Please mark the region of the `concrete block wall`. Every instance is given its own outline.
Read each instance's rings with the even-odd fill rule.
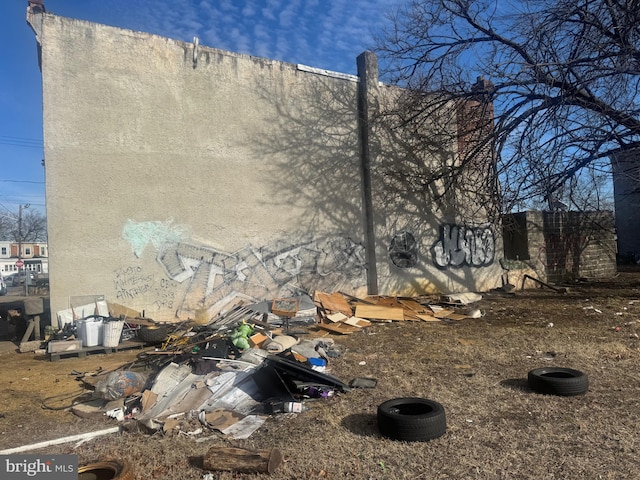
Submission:
[[[506,258],[523,261],[533,269],[541,280],[549,282],[560,282],[580,278],[607,278],[616,274],[616,239],[613,213],[608,211],[588,212],[554,212],[526,211],[507,216],[504,238]],[[507,225],[511,226],[511,233]]]

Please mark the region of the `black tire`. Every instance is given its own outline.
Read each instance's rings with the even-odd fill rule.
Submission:
[[[585,394],[588,390],[589,382],[586,374],[578,370],[568,368],[550,367],[545,368],[540,368],[529,371],[528,376],[528,385],[534,391],[539,393],[563,396],[573,396]]]
[[[158,344],[163,342],[167,338],[168,334],[168,330],[166,326],[162,325],[149,325],[147,326],[141,326],[137,334],[139,339],[146,343],[153,344]]]
[[[133,480],[134,477],[133,472],[127,463],[115,460],[108,460],[95,463],[79,466],[78,471],[78,476],[79,480]]]
[[[428,441],[442,436],[446,431],[446,419],[444,407],[436,401],[420,398],[395,398],[380,404],[377,410],[377,420],[379,432],[384,436],[391,439],[405,441]]]

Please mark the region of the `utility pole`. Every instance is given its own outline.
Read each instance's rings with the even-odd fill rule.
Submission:
[[[22,250],[22,206],[20,203],[19,207],[18,224],[18,260],[21,260]]]
[[[18,260],[22,262],[22,242],[23,238],[22,229],[22,210],[23,206],[22,203],[19,207],[18,224]],[[28,286],[30,278],[27,274],[27,270],[26,265],[22,264],[24,265],[18,269],[18,278],[20,278],[21,270],[23,270],[24,274],[24,284],[25,296],[28,296]],[[25,204],[24,209],[29,208],[29,204]]]

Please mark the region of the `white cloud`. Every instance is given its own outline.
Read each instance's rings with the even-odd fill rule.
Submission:
[[[296,12],[298,8],[300,1],[290,1],[285,7],[279,14],[279,23],[281,28],[286,28],[295,27]]]
[[[373,44],[373,31],[379,31],[386,20],[384,15],[393,5],[406,0],[244,0],[168,0],[112,0],[111,10],[105,8],[101,0],[82,0],[88,3],[95,3],[93,10],[109,17],[109,24],[148,32],[190,42],[197,34],[202,45],[279,60],[349,73],[355,73],[355,57]],[[103,18],[90,19],[100,23],[106,23]],[[64,1],[70,11],[74,10]]]

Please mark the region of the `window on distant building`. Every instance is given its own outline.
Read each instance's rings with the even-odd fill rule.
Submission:
[[[8,255],[7,254],[7,249],[6,247],[2,247],[1,250],[1,254],[4,256]]]
[[[26,247],[25,250],[25,255],[31,255],[31,249],[30,247]]]

